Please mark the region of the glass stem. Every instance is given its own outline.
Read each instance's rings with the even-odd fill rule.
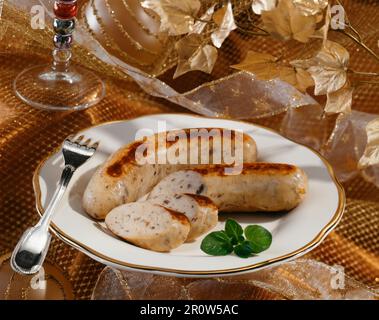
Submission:
[[[56,0],[54,4],[54,8],[55,18],[53,22],[53,26],[55,34],[53,39],[55,48],[52,53],[53,57],[53,62],[52,69],[56,72],[67,72],[69,68],[72,54],[71,51],[71,47],[73,39],[73,33],[75,29],[76,22],[75,18],[77,11],[77,0]]]
[[[70,66],[71,54],[71,49],[62,50],[56,49],[54,49],[52,53],[53,57],[52,69],[56,72],[68,72],[69,66]]]

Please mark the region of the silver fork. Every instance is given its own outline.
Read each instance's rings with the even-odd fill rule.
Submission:
[[[62,152],[64,157],[65,165],[57,188],[49,204],[39,222],[33,227],[26,230],[16,246],[11,257],[11,266],[14,271],[23,274],[33,274],[39,271],[44,261],[49,247],[51,236],[49,232],[49,228],[51,220],[57,205],[61,199],[76,169],[86,162],[95,152],[98,146],[98,142],[90,145],[91,140],[89,139],[83,142],[85,136],[80,136],[76,140],[72,134],[64,140],[62,147]]]

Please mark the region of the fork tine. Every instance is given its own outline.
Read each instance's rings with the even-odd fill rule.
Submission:
[[[83,140],[84,136],[85,135],[81,135],[76,139],[75,140],[74,142],[76,143],[79,143]]]
[[[84,143],[83,141],[83,145],[85,145],[85,146],[89,147],[89,145],[91,141],[90,137],[89,139],[87,139]]]
[[[73,141],[75,136],[74,134],[71,134],[64,139],[66,140]]]
[[[96,150],[99,145],[100,142],[98,141],[94,143],[90,146],[88,147],[92,148]]]

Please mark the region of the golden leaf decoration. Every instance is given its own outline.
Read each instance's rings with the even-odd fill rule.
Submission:
[[[292,0],[280,0],[278,6],[272,10],[268,11],[262,11],[261,17],[266,30],[276,37],[282,40],[287,40],[294,39],[300,42],[305,43],[309,41],[310,37],[314,34],[316,26],[316,16],[304,16],[298,8],[293,4]]]
[[[312,78],[308,72],[300,68],[290,67],[281,67],[279,70],[279,78],[284,81],[290,84],[302,92],[305,92],[308,87],[310,87],[314,86],[314,82]]]
[[[279,65],[279,59],[269,54],[265,53],[261,53],[253,51],[248,51],[247,55],[244,60],[240,63],[232,66],[232,68],[253,73],[258,79],[263,80],[270,80],[278,78],[292,85],[298,89],[303,92],[309,87],[313,86],[314,84],[313,80],[307,71],[298,68],[292,67],[283,66]]]
[[[328,32],[330,27],[331,17],[331,9],[329,4],[325,13],[324,24],[322,27],[315,32],[315,36],[319,37],[323,39],[323,40],[324,45],[326,41],[328,36]]]
[[[327,94],[327,101],[324,110],[327,113],[349,113],[351,112],[351,108],[353,96],[353,88],[347,83],[345,86],[338,90],[334,92],[330,93]]]
[[[237,27],[235,23],[231,2],[228,2],[227,5],[222,8],[215,13],[214,19],[216,23],[220,26],[211,34],[211,38],[212,42],[215,47],[220,48],[225,39],[229,36],[230,32],[236,29]],[[219,12],[221,9],[221,15]]]
[[[269,11],[275,8],[276,6],[277,0],[253,0],[252,4],[251,6],[254,13],[258,15],[261,15],[262,11]]]
[[[231,67],[242,71],[247,71],[253,73],[258,79],[263,80],[270,80],[275,78],[279,76],[279,69],[277,63],[278,59],[270,54],[265,53],[261,53],[253,51],[248,51],[246,56],[243,61],[236,65],[232,65]]]
[[[305,60],[296,60],[291,62],[291,65],[300,68],[306,69],[311,75],[315,82],[315,95],[322,95],[334,92],[342,88],[346,84],[349,59],[349,53],[341,44],[328,40],[323,43],[322,48],[315,57]]]
[[[178,53],[178,63],[177,68],[173,77],[174,79],[190,71],[197,70],[202,71],[207,73],[211,73],[217,59],[218,55],[217,49],[211,45],[202,43],[204,42],[203,37],[195,33],[183,38],[176,43],[175,47]]]
[[[358,168],[361,169],[367,168],[369,166],[375,165],[379,164],[379,118],[376,118],[368,123],[366,126],[367,140],[367,144],[363,155],[360,159],[358,164]]]
[[[199,0],[145,0],[141,2],[142,7],[152,10],[159,15],[160,19],[160,32],[167,32],[171,35],[180,35],[185,34],[191,31],[193,27],[194,23],[194,19],[198,13],[201,5]]]
[[[214,13],[213,17],[213,21],[219,26],[221,25],[225,15],[227,7],[225,6],[223,6]]]
[[[292,0],[292,1],[296,7],[300,10],[303,15],[308,16],[313,16],[318,14],[322,12],[328,5],[329,1],[327,0]]]
[[[216,5],[214,3],[214,5],[207,9],[205,13],[200,17],[199,21],[196,21],[194,24],[190,33],[196,33],[200,34],[203,31],[207,24],[207,22],[211,21],[212,18],[214,14],[214,10]]]

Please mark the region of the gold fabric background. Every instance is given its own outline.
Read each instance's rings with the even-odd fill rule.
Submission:
[[[12,82],[18,73],[28,66],[49,61],[51,31],[31,30],[28,26],[30,17],[15,10],[5,2],[0,28],[0,187],[0,255],[4,255],[0,261],[0,299],[17,298],[30,299],[20,287],[28,285],[18,276],[14,276],[6,265],[8,256],[24,229],[37,221],[32,183],[33,172],[39,162],[61,143],[66,136],[79,130],[105,121],[127,119],[146,114],[165,112],[185,112],[186,110],[161,99],[151,97],[119,71],[109,67],[79,47],[75,47],[75,60],[99,72],[106,82],[107,95],[101,103],[88,110],[70,113],[53,113],[33,109],[19,101],[13,94]],[[339,225],[318,248],[307,254],[305,258],[318,260],[330,265],[338,264],[345,267],[346,275],[372,289],[379,289],[379,204],[378,189],[358,177],[344,184],[348,200],[344,217]],[[89,299],[103,266],[54,237],[49,253],[47,273],[60,284],[56,290],[61,290],[64,294],[50,294],[51,298]],[[223,47],[220,58],[211,76],[195,72],[174,83],[170,78],[172,70],[161,76],[182,93],[204,82],[226,75],[226,64],[238,62],[249,47],[257,47],[276,53],[289,46],[267,39],[256,39],[250,42],[243,36],[235,32]],[[360,12],[350,17],[364,34],[367,41],[373,48],[377,48],[379,12],[377,1],[345,1],[348,12]],[[378,104],[379,90],[374,87],[359,87],[355,94],[353,109],[373,113],[379,113]],[[346,45],[352,54],[352,63],[355,69],[378,72],[378,64],[345,38]],[[252,285],[251,295],[242,298],[256,299],[291,298],[289,293],[278,294]],[[321,129],[314,123],[303,123],[300,127],[292,127],[290,134],[293,138],[304,134],[319,135]],[[253,121],[280,130],[284,118],[283,114]],[[330,117],[322,132],[330,132],[335,118]],[[218,298],[210,294],[199,298]],[[299,278],[297,283],[305,285],[304,279]],[[232,285],[244,286],[244,282]],[[289,51],[289,56],[298,54]],[[291,274],[290,268],[286,273]]]

